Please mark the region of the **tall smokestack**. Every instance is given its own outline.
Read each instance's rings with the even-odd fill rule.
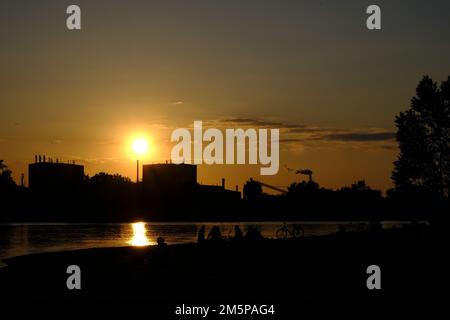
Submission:
[[[35,163],[37,163],[37,155],[35,155]]]
[[[44,154],[43,156],[43,162],[45,163],[46,162],[46,158]]]
[[[225,189],[225,178],[222,178],[222,188]]]

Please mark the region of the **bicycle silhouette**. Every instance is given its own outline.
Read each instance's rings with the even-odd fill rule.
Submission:
[[[353,232],[368,231],[369,229],[369,225],[366,223],[357,223],[351,222],[344,225],[345,231]]]
[[[299,238],[304,237],[304,230],[301,226],[297,224],[293,224],[291,229],[287,226],[286,222],[283,222],[283,224],[281,228],[276,231],[276,238],[280,239],[295,238]]]

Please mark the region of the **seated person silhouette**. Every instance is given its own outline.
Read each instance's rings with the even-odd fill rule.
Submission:
[[[158,237],[157,240],[157,244],[159,248],[163,248],[167,246],[166,242],[165,244],[165,239],[162,237]]]
[[[165,243],[165,239],[162,237],[158,237],[156,243],[157,241],[157,244],[156,249],[149,252],[144,256],[144,264],[150,264],[150,263],[155,266],[159,266],[164,264],[166,259],[167,253],[166,255],[167,249],[167,244]]]
[[[205,239],[205,225],[202,225],[200,229],[199,230],[197,240],[198,243],[204,243]]]
[[[222,239],[222,235],[220,230],[218,226],[213,226],[213,227],[208,235],[207,240],[214,242],[221,241]]]
[[[259,231],[254,227],[250,225],[245,236],[245,240],[254,241],[258,240],[262,240],[263,238],[263,237]]]
[[[235,225],[234,230],[234,237],[231,239],[234,241],[238,241],[243,240],[244,236],[243,237],[243,233],[240,227],[238,226],[240,225]]]

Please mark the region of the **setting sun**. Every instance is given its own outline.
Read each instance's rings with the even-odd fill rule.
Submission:
[[[132,144],[132,150],[138,155],[142,155],[148,152],[149,146],[149,145],[146,139],[142,138],[137,138],[139,139],[134,140]]]

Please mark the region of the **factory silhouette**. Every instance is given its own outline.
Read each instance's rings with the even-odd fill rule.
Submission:
[[[175,164],[166,162],[161,164],[143,164],[142,169],[142,181],[132,182],[130,179],[117,174],[113,175],[104,173],[97,174],[90,178],[84,174],[84,166],[71,161],[64,162],[36,154],[34,163],[29,164],[29,188],[28,192],[32,205],[32,209],[39,211],[39,216],[43,214],[45,219],[52,218],[59,219],[58,214],[65,215],[69,209],[69,220],[131,220],[139,218],[168,219],[177,219],[181,217],[180,211],[201,213],[206,210],[214,210],[219,213],[225,210],[238,208],[242,196],[236,185],[235,190],[229,190],[225,188],[225,181],[223,177],[221,186],[211,185],[202,185],[197,182],[197,166],[188,164]],[[184,219],[191,220],[184,213]]]
[[[107,222],[144,220],[161,221],[275,221],[318,220],[364,220],[368,221],[398,219],[428,219],[430,199],[410,199],[404,204],[382,196],[380,191],[371,189],[363,179],[350,186],[334,190],[323,188],[312,178],[312,171],[308,169],[299,170],[295,173],[307,176],[306,180],[293,183],[285,188],[270,185],[250,178],[242,188],[242,194],[237,185],[231,190],[226,188],[226,181],[223,177],[220,185],[202,185],[197,182],[197,165],[165,163],[142,165],[142,181],[133,182],[129,178],[116,174],[99,173],[90,178],[84,174],[84,166],[73,161],[64,161],[36,155],[33,163],[28,164],[29,187],[25,187],[22,178],[21,186],[12,186],[1,193],[7,194],[7,200],[3,206],[0,221]],[[272,189],[272,194],[264,193],[268,189]]]

